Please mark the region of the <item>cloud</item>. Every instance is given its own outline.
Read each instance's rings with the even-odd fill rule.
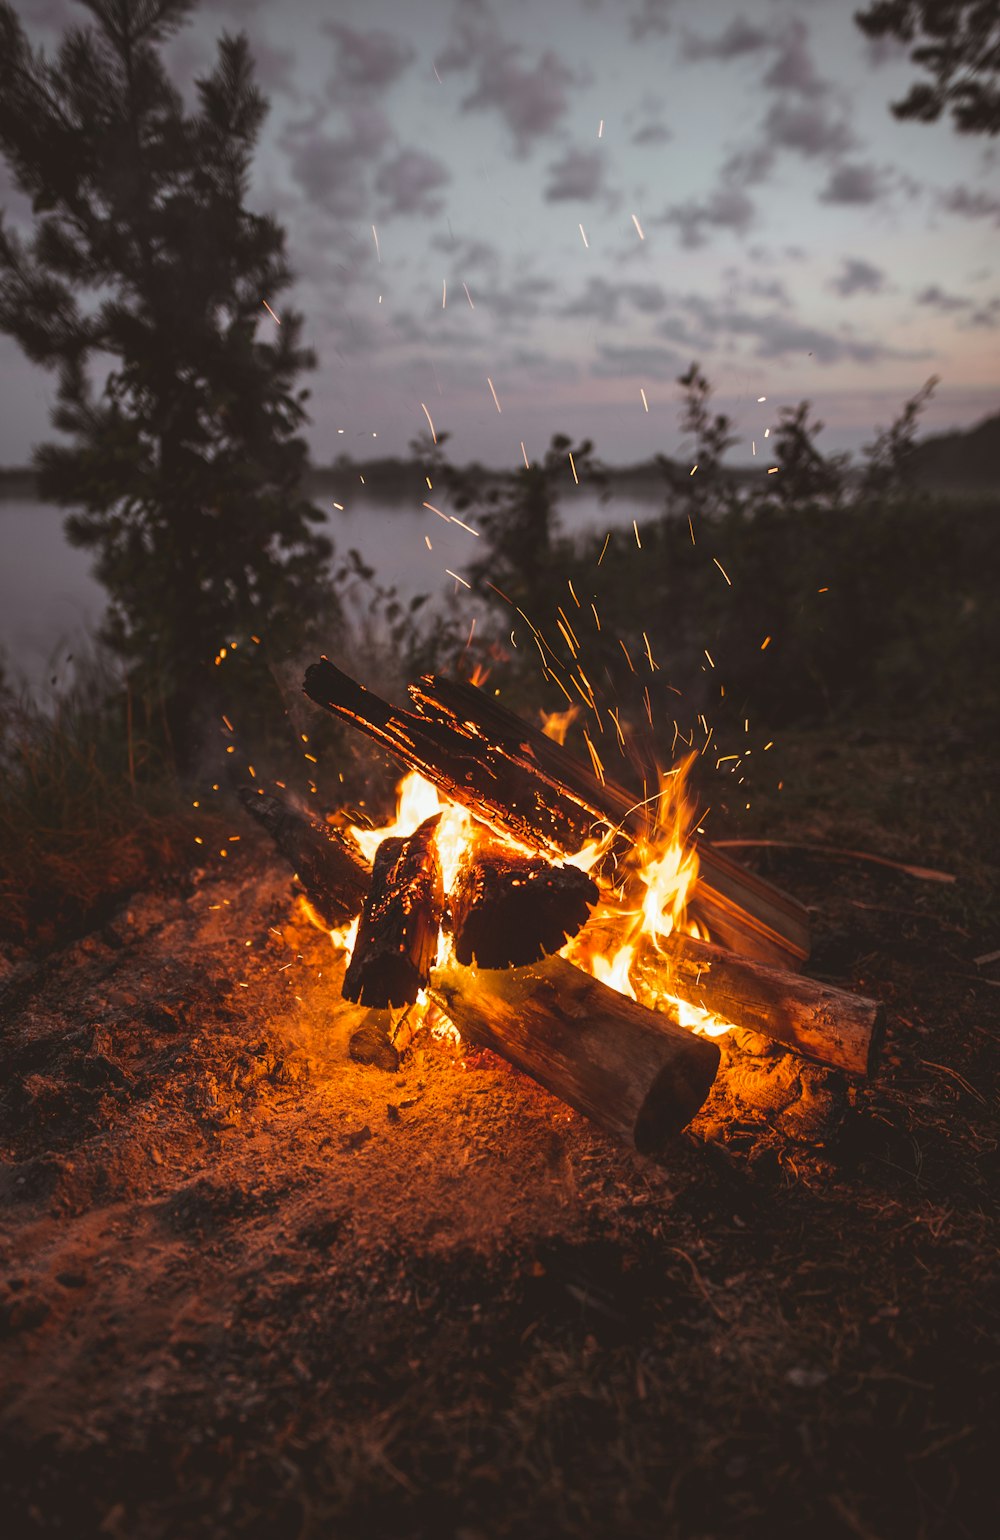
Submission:
[[[588,279],[585,289],[559,311],[560,315],[566,317],[588,317],[605,324],[617,322],[622,305],[626,302],[642,314],[651,314],[661,311],[666,306],[666,294],[658,283],[640,283],[612,284],[599,276]]]
[[[400,76],[416,56],[414,48],[401,42],[391,33],[378,28],[360,32],[343,22],[331,20],[322,23],[322,29],[337,45],[334,70],[330,89],[354,94],[386,88]]]
[[[671,130],[660,122],[649,122],[639,127],[632,136],[631,142],[636,145],[659,144],[669,142],[673,137]]]
[[[782,359],[796,354],[812,356],[818,364],[829,365],[845,361],[866,364],[892,359],[915,359],[929,356],[926,351],[898,350],[876,341],[858,337],[846,326],[835,333],[799,322],[794,316],[774,310],[758,313],[730,305],[719,305],[694,292],[678,301],[678,315],[662,323],[658,329],[660,334],[672,340],[685,341],[692,347],[704,350],[729,344],[736,338],[745,338],[753,345],[752,356],[769,360]]]
[[[946,293],[938,284],[931,284],[916,295],[915,302],[919,305],[932,308],[944,314],[953,313],[961,310],[970,308],[973,302],[969,299],[957,295]]]
[[[809,158],[839,155],[854,147],[855,137],[846,122],[833,118],[821,101],[797,106],[778,101],[770,108],[763,123],[764,142],[799,153]]]
[[[820,76],[813,61],[808,42],[808,27],[799,17],[794,19],[782,30],[777,57],[763,79],[763,85],[769,90],[794,92],[812,98],[829,90],[829,83]]]
[[[841,273],[830,281],[829,287],[843,297],[849,297],[857,293],[879,293],[885,288],[886,276],[882,270],[863,259],[847,257],[843,259]]]
[[[748,22],[741,17],[733,19],[725,30],[713,38],[687,33],[681,45],[681,57],[693,61],[712,59],[725,61],[755,52],[771,44],[773,38],[769,32]]]
[[[630,17],[629,26],[632,38],[637,41],[641,41],[650,36],[665,36],[670,30],[670,12],[673,8],[674,0],[642,0],[640,9]]]
[[[456,236],[450,232],[448,236],[439,235],[432,238],[429,244],[432,248],[449,256],[454,271],[468,272],[473,270],[496,266],[500,255],[497,247],[477,237]]]
[[[734,183],[741,186],[754,185],[765,181],[773,166],[776,156],[775,148],[765,140],[750,144],[732,153],[723,164],[721,175],[722,181],[730,185]]]
[[[549,181],[544,192],[545,201],[553,202],[567,200],[592,201],[602,193],[606,159],[599,150],[586,151],[570,148],[559,161],[551,163],[548,168]]]
[[[692,200],[669,207],[657,222],[679,227],[681,245],[690,249],[706,244],[708,229],[726,229],[740,233],[746,231],[754,220],[755,208],[750,198],[739,189],[724,186],[715,190],[703,201]]]
[[[348,109],[346,134],[338,136],[327,132],[323,124],[322,109],[316,109],[308,116],[286,126],[278,140],[279,147],[288,155],[290,176],[310,201],[323,212],[337,219],[357,218],[365,213],[367,205],[366,167],[378,157],[391,135],[390,125],[379,108],[359,104]]]
[[[523,47],[506,41],[486,13],[465,11],[459,14],[456,36],[435,62],[439,74],[470,70],[475,72],[475,88],[462,100],[462,111],[483,111],[495,107],[509,128],[518,154],[525,154],[534,140],[550,133],[569,108],[568,87],[576,82],[576,75],[557,54],[547,48],[532,65],[523,62]]]
[[[860,364],[868,364],[889,359],[911,359],[925,357],[927,353],[894,349],[877,341],[859,339],[847,332],[835,333],[799,323],[793,318],[773,312],[762,316],[739,312],[729,312],[721,319],[725,330],[750,338],[756,343],[755,356],[765,359],[777,359],[796,354],[808,354],[821,364],[834,364],[845,360]]]
[[[1000,326],[1000,297],[994,297],[976,310],[968,317],[967,326],[971,328],[994,329]]]
[[[881,196],[885,185],[884,175],[873,164],[849,163],[845,162],[833,169],[826,185],[819,194],[819,201],[832,204],[849,205],[861,205],[873,203]]]
[[[440,211],[444,201],[436,193],[451,180],[450,173],[440,161],[420,150],[408,149],[400,152],[390,161],[380,167],[375,179],[375,189],[385,199],[382,214],[432,214]]]
[[[981,191],[974,191],[961,184],[948,193],[940,196],[941,205],[949,211],[968,218],[991,218],[995,224],[1000,225],[1000,199]]]
[[[674,380],[682,363],[680,356],[671,349],[653,346],[623,346],[607,344],[600,344],[597,349],[597,357],[591,368],[592,374],[599,377],[623,377],[629,375],[657,381]]]

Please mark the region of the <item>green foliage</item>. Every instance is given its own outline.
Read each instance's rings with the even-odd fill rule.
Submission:
[[[329,627],[337,612],[326,567],[331,545],[315,528],[323,516],[302,494],[306,391],[296,390],[297,375],[315,361],[300,341],[301,317],[285,309],[279,324],[263,309],[291,283],[280,226],[246,209],[250,163],[266,105],[255,86],[247,38],[222,35],[213,72],[198,82],[198,109],[189,115],[165,72],[159,49],[192,9],[188,0],[87,0],[92,24],[67,32],[54,63],[32,53],[10,5],[0,0],[0,144],[19,187],[32,198],[36,223],[28,244],[0,222],[0,325],[32,360],[59,373],[53,425],[65,440],[37,450],[41,495],[78,510],[68,521],[68,538],[94,555],[94,570],[111,597],[104,637],[125,662],[135,690],[162,692],[175,737],[184,748],[193,737],[195,701],[212,693],[212,660],[221,642],[262,635],[278,650]]]
[[[1000,132],[1000,13],[995,0],[871,0],[867,10],[855,13],[856,24],[871,38],[892,37],[908,45],[916,43],[910,53],[911,60],[933,78],[914,83],[904,99],[891,105],[896,118],[935,123],[949,106],[953,121],[959,132],[995,134]]]

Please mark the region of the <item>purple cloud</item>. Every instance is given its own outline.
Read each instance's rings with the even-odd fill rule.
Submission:
[[[915,300],[918,305],[932,308],[944,314],[954,313],[971,307],[973,302],[969,299],[946,292],[938,284],[931,284],[916,295]]]
[[[882,270],[863,259],[851,258],[843,258],[841,273],[830,281],[829,287],[843,297],[849,297],[857,293],[877,293],[882,291],[885,286],[886,276]]]
[[[523,63],[523,47],[506,41],[486,14],[461,13],[455,39],[435,61],[439,73],[470,70],[475,72],[475,86],[462,102],[463,111],[497,110],[511,131],[518,154],[525,154],[532,141],[550,132],[568,110],[568,88],[577,78],[560,57],[547,48],[532,65]]]
[[[450,175],[445,166],[435,158],[419,150],[410,149],[402,151],[379,169],[375,179],[375,189],[385,199],[382,213],[387,214],[432,214],[440,211],[444,201],[435,194],[450,181]]]
[[[790,91],[812,98],[829,90],[829,84],[818,73],[809,48],[807,25],[799,18],[793,18],[780,35],[779,49],[776,59],[764,77],[763,83],[766,88],[776,91]]]
[[[559,161],[551,163],[548,168],[549,181],[544,192],[545,200],[551,202],[569,200],[592,201],[602,193],[606,159],[599,150],[586,151],[570,148]]]
[[[845,121],[832,118],[823,103],[815,102],[798,106],[779,101],[774,104],[766,115],[763,126],[765,141],[811,158],[839,155],[853,147],[856,139]]]
[[[415,51],[389,32],[379,29],[360,31],[338,21],[325,21],[321,29],[337,43],[335,68],[331,84],[334,89],[355,92],[383,89],[394,82],[415,58]]]
[[[824,203],[847,205],[862,205],[876,202],[885,190],[885,177],[872,163],[842,163],[831,171],[828,181],[819,194],[819,200]]]
[[[753,25],[741,17],[737,17],[719,34],[712,38],[690,33],[685,35],[681,48],[682,57],[692,61],[711,59],[724,61],[743,56],[769,46],[773,40],[772,36],[767,30]]]
[[[685,203],[671,206],[657,222],[676,226],[680,233],[681,244],[689,249],[703,246],[708,238],[706,232],[711,229],[727,229],[742,234],[754,222],[755,206],[746,194],[737,188],[723,186],[715,190],[703,201],[689,200]]]

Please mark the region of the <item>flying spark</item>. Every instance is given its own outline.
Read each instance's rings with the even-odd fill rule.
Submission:
[[[637,521],[633,518],[633,529],[637,546],[640,550],[642,549],[640,536],[637,525]]]
[[[611,531],[607,535],[599,558],[597,564],[599,567],[602,563],[605,555],[611,538]]]
[[[690,476],[694,475],[698,468],[698,462],[692,468],[689,474]]]
[[[462,286],[466,295],[470,308],[475,309],[474,304],[467,285],[463,282]]]
[[[773,466],[768,469],[767,473],[768,475],[777,473],[779,468],[777,466]]]
[[[375,225],[372,223],[372,229],[376,250],[378,262],[381,263],[380,243]]]
[[[578,226],[585,248],[589,250],[589,244],[582,222]]]
[[[524,443],[524,441],[520,441],[520,445],[525,466],[526,469],[530,469],[530,466]]]
[[[649,408],[647,398],[644,388],[640,388],[640,395],[644,409],[648,414]]]
[[[281,322],[279,318],[275,313],[266,300],[262,300],[262,304],[274,321],[280,326]]]
[[[729,586],[733,586],[731,580],[722,565],[717,558],[713,557],[713,561]]]
[[[599,125],[597,138],[600,139],[603,137],[604,123],[604,119],[601,119]]]
[[[493,397],[498,413],[502,411],[497,395],[496,391],[491,378],[487,377],[487,382]]]
[[[436,433],[429,409],[425,403],[421,402],[420,404],[428,422],[432,436],[433,443],[436,445],[438,441]]]
[[[762,396],[757,398],[758,404],[762,403],[766,401],[766,396]]]
[[[458,574],[449,569],[445,569],[447,574],[467,588],[472,587],[467,581]]]
[[[442,292],[442,309],[446,308],[446,281],[447,280],[443,279]]]
[[[572,452],[569,452],[569,461],[574,479],[574,482],[579,486],[579,478],[576,469],[574,459]]]
[[[632,220],[640,240],[645,240],[644,234],[637,216],[633,213],[631,216]]]

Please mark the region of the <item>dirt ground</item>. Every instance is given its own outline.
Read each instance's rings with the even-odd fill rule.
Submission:
[[[98,928],[46,953],[0,958],[0,1378],[0,1499],[4,1534],[139,1539],[250,1537],[736,1536],[983,1537],[995,1535],[998,1336],[996,1042],[1000,979],[1000,931],[995,872],[996,784],[987,745],[803,734],[784,748],[785,792],[761,791],[748,833],[866,850],[956,873],[955,885],[919,880],[884,867],[790,850],[759,853],[757,865],[814,909],[813,974],[882,999],[890,1012],[885,1057],[875,1082],[862,1085],[751,1040],[728,1046],[712,1098],[694,1124],[655,1160],[629,1153],[499,1059],[419,1039],[395,1075],[350,1061],[346,1042],[363,1013],[339,1001],[339,967],[328,940],[297,915],[288,876],[250,825],[229,859],[132,898]]]

